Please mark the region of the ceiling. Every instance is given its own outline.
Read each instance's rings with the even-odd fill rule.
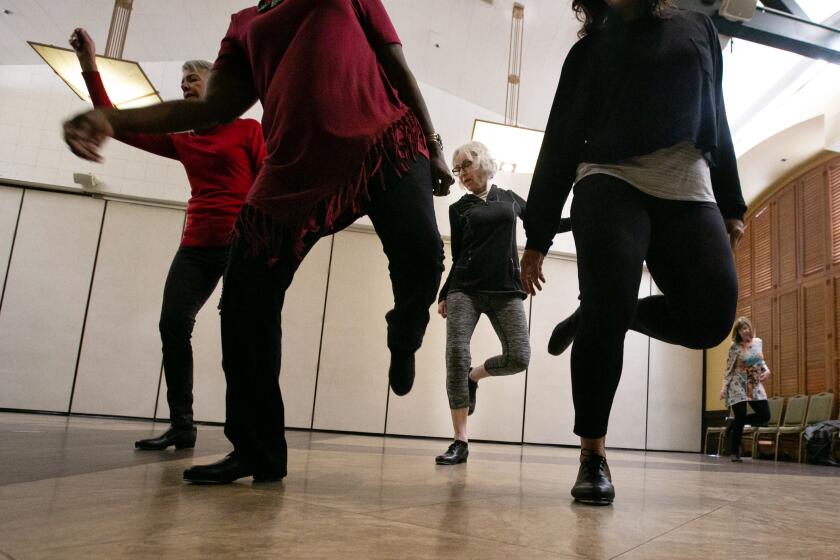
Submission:
[[[497,113],[504,113],[512,0],[383,0],[404,44],[405,53],[417,78],[422,82]],[[830,79],[818,80],[811,75],[812,60],[788,60],[792,55],[761,46],[736,42],[726,48],[725,93],[734,136],[740,154],[774,146],[782,151],[787,146],[787,167],[816,155],[800,148],[807,146],[818,152],[825,134],[815,126],[805,127],[802,132],[810,137],[781,135],[778,143],[764,143],[787,128],[821,115],[836,113],[840,108],[831,105],[840,98],[840,66],[824,70]],[[232,12],[253,4],[255,0],[135,0],[123,57],[144,62],[170,62],[196,58],[213,59]],[[26,42],[30,40],[65,46],[73,27],[86,27],[103,51],[114,0],[0,0],[0,65],[43,64]],[[544,127],[564,58],[576,39],[579,25],[569,8],[570,0],[520,0],[526,5],[519,125],[540,129]],[[745,181],[748,201],[762,188],[754,185],[770,176],[756,173],[758,179]],[[753,176],[750,165],[760,165],[761,158],[740,158],[741,175]],[[821,6],[834,3],[840,10],[840,0],[819,0]]]

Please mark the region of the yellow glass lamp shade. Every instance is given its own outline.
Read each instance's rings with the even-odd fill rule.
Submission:
[[[135,108],[162,102],[159,94],[137,62],[111,58],[97,55],[96,60],[98,69],[112,103],[119,109]],[[82,75],[80,64],[73,50],[29,41],[29,44],[69,87],[83,100],[91,101]]]

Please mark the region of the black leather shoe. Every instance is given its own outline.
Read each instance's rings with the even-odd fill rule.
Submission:
[[[576,335],[578,326],[579,307],[574,313],[561,322],[556,325],[551,334],[548,345],[548,351],[551,355],[558,356],[562,354],[572,343]]]
[[[453,465],[467,462],[468,453],[468,443],[460,440],[455,440],[448,448],[445,453],[436,457],[435,460],[436,464],[441,465]]]
[[[253,476],[255,482],[269,482],[284,479],[285,473],[258,472],[239,458],[234,451],[220,461],[211,464],[194,466],[184,471],[184,481],[200,484],[227,484],[244,477]]]
[[[399,396],[405,395],[411,391],[415,376],[415,357],[414,353],[405,354],[392,352],[389,370],[389,380],[390,386],[394,393]]]
[[[571,491],[575,501],[595,505],[610,505],[614,499],[615,492],[606,458],[588,451],[583,451],[580,458],[580,467],[576,482]]]
[[[476,406],[476,395],[478,383],[468,378],[468,388],[469,394],[468,415],[472,415],[474,413]]]
[[[197,436],[197,431],[195,427],[189,428],[176,428],[172,427],[159,437],[140,440],[135,442],[135,448],[142,450],[163,450],[173,445],[178,449],[194,448]]]

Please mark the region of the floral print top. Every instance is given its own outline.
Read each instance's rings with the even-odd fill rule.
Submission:
[[[735,342],[730,346],[724,383],[725,405],[729,407],[739,402],[748,401],[767,400],[767,395],[765,389],[759,379],[760,374],[768,369],[762,353],[763,344],[760,338],[754,337],[749,345],[745,348],[742,344]]]

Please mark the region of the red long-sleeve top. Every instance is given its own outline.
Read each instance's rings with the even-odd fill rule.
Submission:
[[[251,119],[237,119],[229,123],[204,130],[170,134],[134,134],[117,136],[118,140],[151,153],[180,161],[184,167],[191,187],[191,196],[187,205],[186,222],[181,242],[181,246],[210,247],[226,245],[228,236],[265,157],[265,146],[260,123]],[[98,72],[82,72],[95,107],[113,107]]]

